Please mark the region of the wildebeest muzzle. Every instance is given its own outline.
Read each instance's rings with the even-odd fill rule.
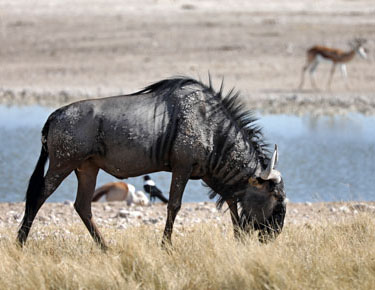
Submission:
[[[273,210],[272,215],[264,222],[266,223],[259,224],[261,223],[256,223],[254,224],[254,228],[255,230],[259,230],[259,240],[262,242],[266,242],[270,240],[274,239],[280,234],[284,224],[284,221],[286,213],[286,205],[285,198],[281,197],[278,201]]]
[[[273,207],[272,212],[268,217],[259,218],[259,215],[253,215],[242,211],[240,221],[241,228],[247,232],[259,231],[258,235],[261,242],[267,242],[274,239],[281,233],[284,223],[285,216],[286,212],[286,201],[285,194],[280,194],[278,199]]]

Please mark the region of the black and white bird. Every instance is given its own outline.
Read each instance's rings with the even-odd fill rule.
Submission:
[[[164,203],[168,203],[168,199],[164,196],[161,190],[157,188],[155,182],[147,175],[145,175],[144,178],[144,189],[146,193],[150,194],[150,200],[151,202],[155,201],[156,198],[158,198]]]

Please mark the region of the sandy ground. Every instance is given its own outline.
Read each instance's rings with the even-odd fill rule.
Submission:
[[[15,105],[39,104],[55,107],[80,99],[100,97],[132,92],[160,79],[176,75],[187,75],[207,81],[207,75],[210,71],[217,88],[225,76],[225,87],[229,89],[234,86],[241,90],[243,98],[249,108],[259,109],[269,113],[306,114],[335,114],[351,112],[375,114],[375,77],[374,62],[375,4],[373,0],[321,0],[313,1],[285,0],[249,1],[147,0],[41,1],[16,0],[0,2],[0,104]],[[357,57],[348,65],[349,86],[348,90],[338,70],[330,92],[325,90],[330,64],[321,64],[315,77],[322,91],[312,91],[308,79],[305,90],[296,90],[305,58],[306,48],[318,44],[348,49],[348,42],[356,37],[368,38],[369,59],[365,61]],[[166,207],[158,204],[147,208],[128,208],[120,203],[103,203],[94,205],[94,213],[100,226],[124,227],[139,224],[164,224]],[[338,216],[353,215],[362,210],[375,212],[373,203],[290,204],[288,208],[287,223],[309,223],[323,218],[335,220]],[[185,204],[176,221],[177,225],[186,224],[210,220],[229,223],[229,213],[218,212],[212,204]],[[68,201],[65,205],[46,203],[36,221],[41,224],[70,222],[81,222]],[[0,207],[0,226],[16,227],[22,217],[23,204],[2,203]]]
[[[93,213],[95,220],[100,228],[111,228],[124,229],[131,226],[150,225],[154,225],[159,228],[163,228],[166,220],[166,205],[159,203],[154,204],[150,206],[128,206],[123,202],[100,202],[98,203],[93,203]],[[375,213],[375,202],[317,203],[289,203],[287,206],[287,212],[285,224],[287,226],[292,224],[308,226],[317,223],[336,223],[342,221],[343,218],[353,216],[362,212]],[[230,214],[225,205],[220,211],[216,209],[215,203],[211,202],[202,202],[200,203],[184,203],[175,221],[175,229],[180,232],[185,227],[199,223],[209,223],[231,228]],[[46,226],[57,225],[62,227],[76,223],[83,224],[78,215],[75,211],[72,202],[67,201],[63,203],[48,203],[44,204],[37,216],[33,226],[35,235]],[[16,235],[17,230],[23,216],[24,203],[0,203],[0,228],[9,228],[9,235]]]
[[[240,89],[248,106],[270,113],[313,114],[333,114],[351,112],[375,114],[375,73],[373,61],[375,22],[375,3],[371,0],[351,0],[311,1],[285,0],[249,1],[148,0],[40,1],[0,1],[0,104],[41,104],[55,107],[80,99],[132,92],[160,79],[176,75],[187,75],[207,81],[207,74],[209,70],[217,87],[224,76],[227,90],[234,86]],[[312,91],[307,78],[305,91],[296,91],[300,78],[301,69],[305,61],[305,50],[313,45],[319,44],[348,49],[348,42],[356,37],[368,38],[369,61],[357,57],[348,65],[349,83],[350,89],[346,89],[345,82],[337,70],[331,91],[324,90],[330,66],[327,62],[319,67],[316,77],[322,91]]]

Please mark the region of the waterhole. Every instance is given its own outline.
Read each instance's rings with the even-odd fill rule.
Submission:
[[[258,124],[262,127],[267,143],[272,144],[277,143],[279,148],[279,163],[277,168],[281,171],[284,179],[287,196],[292,202],[320,201],[375,200],[375,191],[373,187],[375,179],[375,117],[356,114],[350,114],[343,116],[325,116],[317,117],[306,115],[301,117],[284,115],[271,115],[259,116]],[[23,200],[29,178],[34,168],[40,152],[40,134],[42,126],[53,109],[38,106],[16,107],[0,106],[0,202],[18,202]],[[75,175],[71,174],[47,201],[58,202],[75,199],[77,184]],[[189,181],[184,194],[184,201],[191,202],[209,201],[207,188],[203,186],[201,181]],[[158,187],[168,196],[171,173],[160,172],[151,175]],[[97,186],[117,179],[101,171],[98,177]],[[128,178],[127,182],[132,183],[138,189],[142,190],[143,184],[142,177]]]

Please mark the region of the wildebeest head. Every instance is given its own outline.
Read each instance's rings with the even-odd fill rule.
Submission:
[[[286,198],[284,190],[284,184],[280,172],[275,169],[274,168],[278,158],[277,147],[275,144],[275,150],[266,168],[258,170],[254,175],[248,179],[248,184],[244,193],[239,199],[242,209],[240,216],[240,224],[241,228],[247,231],[254,230],[259,230],[259,237],[261,241],[265,241],[269,237],[276,237],[281,231],[283,224],[286,211]]]

